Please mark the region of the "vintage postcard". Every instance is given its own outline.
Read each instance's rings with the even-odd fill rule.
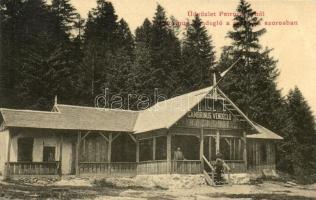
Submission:
[[[266,199],[281,200],[316,200],[316,126],[315,122],[316,100],[316,11],[316,1],[312,0],[89,0],[0,0],[0,199],[84,199],[107,200],[143,200],[148,199],[183,200],[229,199],[252,200]]]

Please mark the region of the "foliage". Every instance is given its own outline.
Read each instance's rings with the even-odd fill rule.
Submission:
[[[212,78],[210,70],[211,67],[214,67],[215,61],[215,55],[214,46],[212,46],[212,42],[211,38],[208,34],[206,28],[202,23],[201,19],[196,15],[194,19],[186,31],[185,38],[183,42],[182,54],[183,60],[183,67],[181,80],[183,81],[183,86],[184,92],[187,92],[195,90],[206,87],[212,84]]]
[[[286,102],[286,111],[287,117],[285,123],[285,127],[283,128],[284,136],[284,140],[278,148],[280,153],[280,161],[278,166],[281,170],[295,175],[299,177],[303,177],[309,175],[316,174],[316,147],[315,143],[316,139],[315,128],[315,120],[310,108],[299,89],[296,86],[294,89],[289,91]]]
[[[279,73],[276,67],[277,61],[269,55],[272,50],[267,48],[263,49],[259,43],[259,39],[266,31],[265,29],[259,28],[260,20],[255,15],[255,11],[252,10],[250,4],[242,0],[241,1],[237,9],[238,15],[234,18],[233,31],[228,32],[228,37],[232,40],[232,44],[223,48],[223,52],[220,59],[219,66],[221,70],[227,69],[232,63],[239,59],[240,59],[236,65],[225,77],[221,85],[220,85],[229,96],[246,114],[251,119],[270,129],[278,132],[281,128],[282,123],[280,123],[283,119],[284,115],[283,106],[284,103],[279,90],[277,89],[276,82]]]

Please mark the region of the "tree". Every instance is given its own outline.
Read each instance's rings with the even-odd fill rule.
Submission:
[[[15,74],[18,72],[20,56],[19,55],[20,51],[19,50],[21,46],[20,37],[22,34],[21,28],[25,19],[22,17],[24,5],[25,3],[21,0],[11,1],[5,0],[0,2],[0,61],[1,59],[0,66],[0,107],[16,107],[15,95],[15,91],[14,89],[16,81]]]
[[[117,34],[118,25],[117,20],[117,15],[115,14],[115,10],[111,2],[110,2],[103,0],[98,0],[97,3],[97,7],[93,9],[89,13],[86,25],[84,38],[86,43],[95,41],[96,42],[101,42],[101,45],[103,45],[105,50],[107,50],[114,51],[118,41]]]
[[[8,56],[6,56],[1,64],[4,64],[3,68],[7,72],[6,75],[8,82],[6,82],[6,86],[9,92],[9,99],[12,103],[5,106],[12,107],[21,107],[26,105],[22,103],[24,101],[17,101],[20,97],[21,91],[19,91],[19,85],[24,81],[23,70],[22,66],[26,57],[30,46],[34,45],[34,42],[37,41],[39,34],[45,32],[51,32],[51,24],[49,24],[50,20],[52,19],[47,5],[41,0],[36,0],[32,1],[1,1],[3,9],[2,11],[4,15],[3,31],[6,31],[3,35],[8,46],[4,46],[8,52]]]
[[[93,104],[95,96],[103,92],[105,88],[109,88],[110,80],[109,82],[108,75],[111,75],[112,70],[109,63],[113,56],[115,52],[116,48],[118,35],[117,36],[118,29],[117,16],[114,9],[113,4],[104,0],[97,0],[97,7],[93,9],[89,12],[87,21],[85,26],[84,35],[84,39],[83,50],[84,56],[82,66],[81,66],[83,75],[88,74],[82,81],[84,83],[90,82],[90,84],[82,84],[83,87],[85,87],[82,91],[88,102],[83,102],[89,105]]]
[[[134,57],[134,52],[135,44],[134,37],[131,32],[128,25],[124,19],[122,18],[118,23],[118,41],[119,43],[117,44],[119,48],[120,49],[124,49],[122,50],[126,51],[127,55],[131,57]]]
[[[10,77],[11,83],[4,81],[11,92],[10,101],[15,103],[4,106],[13,107],[39,109],[51,109],[54,96],[59,94],[63,103],[69,103],[73,98],[74,85],[71,72],[75,72],[74,67],[74,58],[71,53],[72,43],[67,32],[70,29],[60,28],[68,26],[67,22],[69,21],[68,16],[75,11],[73,10],[64,11],[63,7],[72,6],[65,1],[54,1],[52,6],[47,5],[45,1],[41,0],[36,0],[32,1],[7,1],[1,2],[4,9],[2,10],[4,23],[4,35],[8,45],[6,45],[9,54],[5,59],[3,67],[7,73],[5,77]],[[57,6],[56,2],[62,2],[64,3]]]
[[[62,33],[67,34],[66,37],[69,38],[70,31],[71,31],[77,17],[77,13],[75,12],[75,8],[70,4],[70,0],[52,0],[52,3],[51,8],[52,12],[55,16],[55,33]]]
[[[184,92],[187,92],[199,89],[211,85],[212,81],[212,77],[210,72],[210,68],[215,64],[215,53],[211,38],[208,34],[206,29],[198,15],[196,15],[194,19],[190,25],[187,29],[183,45],[182,55],[183,59],[183,71],[181,80],[183,81],[183,86]]]
[[[288,93],[286,102],[287,104],[286,108],[287,118],[283,132],[285,133],[283,143],[279,146],[279,150],[281,153],[281,157],[283,158],[279,164],[279,168],[289,173],[299,176],[303,177],[304,175],[308,175],[316,173],[316,147],[315,143],[316,139],[315,128],[315,121],[314,117],[310,108],[299,89],[296,87]]]
[[[239,59],[240,59],[236,66],[228,73],[220,86],[222,87],[225,92],[229,94],[230,98],[253,120],[277,132],[282,128],[282,120],[284,119],[283,102],[280,92],[277,88],[276,83],[276,78],[278,77],[279,73],[276,66],[277,62],[274,58],[270,56],[271,49],[265,48],[264,50],[259,43],[259,38],[267,31],[263,28],[259,28],[260,20],[256,17],[255,12],[251,9],[251,5],[243,0],[241,0],[237,9],[238,15],[234,18],[233,31],[228,32],[228,37],[232,40],[232,44],[223,48],[223,52],[220,59],[219,68],[223,70],[230,66],[234,62]]]
[[[148,90],[150,86],[149,80],[151,79],[151,59],[150,46],[152,31],[152,23],[146,18],[143,23],[142,26],[138,27],[135,32],[135,60],[133,68],[134,79],[135,85],[135,92],[140,94],[145,93],[151,94],[149,93],[152,91]]]
[[[169,21],[166,16],[165,10],[158,4],[156,11],[152,24],[152,34],[150,46],[151,50],[152,70],[152,93],[156,87],[158,89],[162,92],[161,93],[169,97],[177,94],[175,92],[178,86],[179,78],[179,73],[181,69],[181,48],[179,39],[176,36]]]
[[[18,96],[22,100],[22,106],[27,108],[34,109],[47,110],[51,109],[53,101],[55,95],[58,95],[63,102],[67,101],[67,97],[70,98],[72,93],[70,79],[71,75],[69,66],[71,61],[65,62],[65,57],[66,53],[59,43],[53,43],[49,35],[43,33],[38,39],[35,44],[29,47],[28,51],[26,51],[21,70],[20,76],[22,76],[16,88],[19,93]]]
[[[113,59],[112,68],[113,70],[111,74],[108,78],[110,79],[110,86],[112,94],[119,95],[123,97],[123,107],[118,107],[120,108],[129,109],[128,100],[128,95],[133,93],[134,87],[134,82],[132,78],[132,69],[134,61],[135,56],[134,48],[135,50],[135,45],[134,38],[125,20],[121,19],[118,23],[118,48]]]
[[[82,82],[81,86],[86,89],[82,89],[85,102],[82,103],[90,105],[94,102],[95,97],[103,93],[105,89],[108,89],[109,100],[114,95],[122,95],[128,93],[133,84],[130,81],[130,76],[132,65],[134,61],[134,38],[125,20],[123,19],[117,21],[117,16],[115,13],[115,9],[111,3],[103,0],[97,0],[97,6],[89,14],[85,28],[83,49],[84,55],[83,61],[81,66],[83,75],[86,75]],[[126,108],[126,102],[124,102],[123,108]]]
[[[176,91],[179,86],[179,81],[181,66],[181,49],[180,42],[175,33],[174,27],[170,25],[171,23],[166,16],[165,10],[158,4],[152,23],[146,18],[142,26],[136,29],[136,55],[134,69],[135,70],[134,77],[136,84],[136,91],[140,94],[145,94],[154,104],[154,93],[156,89],[158,89],[158,93],[169,97],[176,95]]]

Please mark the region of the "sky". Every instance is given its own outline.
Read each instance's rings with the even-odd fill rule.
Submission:
[[[280,72],[278,80],[278,88],[282,90],[282,94],[285,95],[295,86],[299,87],[315,114],[316,108],[316,32],[316,0],[249,0],[253,9],[261,15],[262,20],[261,27],[266,28],[268,32],[260,39],[260,44],[264,47],[273,48],[271,55],[278,60],[277,66]],[[152,19],[157,5],[159,4],[164,7],[169,17],[173,16],[180,22],[185,22],[193,19],[192,13],[196,12],[209,15],[201,17],[205,24],[216,48],[216,54],[218,59],[221,52],[221,48],[225,45],[230,44],[231,40],[226,37],[227,32],[232,29],[231,23],[233,18],[229,13],[234,13],[240,0],[112,0],[114,7],[119,18],[124,18],[127,22],[133,32],[137,27],[141,25],[145,18]],[[96,6],[96,0],[70,0],[82,17],[86,17],[89,10]],[[285,25],[277,25],[271,22],[285,22]],[[180,27],[184,29],[184,24]]]

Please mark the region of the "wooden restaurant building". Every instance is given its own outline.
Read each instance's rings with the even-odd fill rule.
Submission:
[[[275,143],[282,138],[276,134],[251,120],[217,87],[212,86],[163,101],[159,102],[148,109],[137,111],[75,106],[55,103],[51,112],[27,110],[1,109],[0,152],[0,170],[4,177],[24,176],[33,175],[44,176],[79,175],[132,176],[140,174],[169,174],[173,173],[188,174],[205,174],[206,166],[210,166],[215,159],[216,153],[220,152],[233,173],[259,172],[264,169],[275,169]],[[185,160],[174,160],[173,152],[179,147],[182,149]]]

